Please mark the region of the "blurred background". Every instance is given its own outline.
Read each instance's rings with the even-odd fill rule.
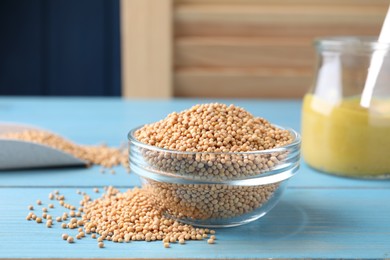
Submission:
[[[315,53],[312,42],[314,38],[332,35],[378,35],[389,4],[387,0],[55,0],[0,0],[0,95],[79,96],[115,96],[151,98],[188,97],[301,98],[311,84]]]

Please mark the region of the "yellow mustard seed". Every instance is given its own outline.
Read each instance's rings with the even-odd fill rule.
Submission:
[[[214,244],[215,243],[214,239],[208,239],[207,242],[209,244]]]
[[[42,205],[42,201],[40,200],[38,200],[36,201],[37,205]]]
[[[66,223],[62,223],[61,226],[64,230],[65,229],[67,228],[67,224]]]
[[[98,245],[99,248],[104,248],[104,243],[103,242],[99,242]]]
[[[42,223],[42,218],[38,217],[36,219],[37,224],[38,223]]]
[[[59,222],[63,221],[62,220],[61,217],[56,217],[56,221]]]
[[[29,205],[28,208],[30,210],[34,210],[34,209],[33,205]]]
[[[50,208],[54,208],[54,204],[49,204],[48,207]]]
[[[51,201],[52,200],[56,197],[51,193],[49,193],[48,197]]]
[[[68,236],[67,241],[69,243],[74,243],[74,238],[72,236]]]
[[[164,248],[169,248],[170,246],[170,244],[168,243],[164,243]]]
[[[68,234],[64,233],[63,235],[62,233],[62,238],[63,240],[67,240],[68,238]]]

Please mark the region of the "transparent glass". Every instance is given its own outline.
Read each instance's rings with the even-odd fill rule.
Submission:
[[[365,37],[334,37],[318,39],[315,43],[318,56],[314,84],[304,98],[302,113],[302,149],[303,157],[307,164],[320,171],[337,175],[361,178],[390,178],[390,58],[389,53],[390,45],[376,42],[373,38]]]
[[[300,135],[293,130],[288,129],[295,140],[290,144],[282,147],[262,151],[234,153],[183,152],[163,149],[138,142],[134,135],[137,128],[129,132],[129,157],[132,171],[141,177],[143,186],[163,209],[166,215],[182,222],[205,227],[224,227],[244,224],[259,218],[264,215],[279,201],[288,179],[294,176],[299,167],[300,153]]]

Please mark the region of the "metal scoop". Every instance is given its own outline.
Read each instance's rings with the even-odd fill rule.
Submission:
[[[49,131],[32,126],[12,123],[6,123],[0,122],[0,165],[0,170],[10,170],[34,168],[62,167],[73,166],[86,166],[87,162],[79,159],[70,154],[46,145],[25,141],[1,137],[3,134],[22,132],[28,130],[41,130],[49,133]]]

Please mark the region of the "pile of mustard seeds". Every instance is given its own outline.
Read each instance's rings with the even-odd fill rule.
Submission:
[[[49,194],[49,200],[57,200],[59,205],[67,210],[58,216],[50,215],[51,208],[54,208],[54,204],[50,204],[49,209],[42,206],[42,200],[37,200],[35,209],[31,204],[28,208],[30,211],[25,219],[29,221],[34,221],[39,224],[45,223],[47,228],[54,228],[57,224],[64,230],[69,230],[69,232],[61,234],[61,238],[69,243],[73,243],[81,239],[89,237],[97,240],[98,248],[103,248],[106,241],[111,241],[117,243],[128,243],[132,241],[162,241],[165,248],[169,248],[171,243],[185,244],[189,240],[207,240],[207,244],[214,244],[216,239],[214,230],[200,228],[196,228],[190,225],[180,223],[171,219],[164,217],[163,212],[156,207],[155,202],[143,189],[134,188],[125,192],[121,192],[112,187],[108,187],[100,198],[93,200],[87,193],[77,192],[84,197],[80,202],[80,206],[77,211],[75,206],[65,202],[65,195],[60,195],[58,191]],[[97,193],[100,191],[96,188],[93,190]]]
[[[184,153],[157,151],[145,148],[140,151],[151,167],[161,171],[183,175],[188,175],[205,180],[221,180],[238,179],[270,171],[277,165],[286,158],[286,152],[258,153],[265,150],[284,146],[292,142],[293,138],[288,130],[280,129],[270,124],[267,120],[254,116],[240,107],[216,103],[210,104],[197,105],[181,112],[168,115],[165,119],[152,124],[146,125],[135,132],[135,138],[141,142],[156,147],[176,151],[180,151]]]
[[[146,125],[137,131],[135,135],[140,142],[161,148],[172,150],[187,152],[239,152],[258,151],[282,146],[291,142],[292,138],[289,132],[273,126],[266,120],[262,118],[254,116],[242,108],[232,105],[228,106],[224,104],[213,103],[209,104],[196,105],[187,110],[177,113],[175,112],[170,114],[164,119],[155,123]]]
[[[288,151],[282,150],[265,153],[260,151],[286,146],[291,143],[294,138],[288,130],[278,128],[263,118],[255,117],[244,109],[233,105],[228,106],[224,104],[213,103],[194,106],[187,110],[177,113],[172,113],[162,120],[145,126],[137,130],[134,135],[139,142],[150,145],[152,148],[142,147],[132,150],[143,158],[149,167],[160,172],[189,177],[194,180],[215,181],[220,181],[244,179],[268,172],[284,162],[288,156]],[[279,187],[279,183],[249,186],[209,184],[179,184],[159,182],[145,178],[144,184],[145,188],[164,210],[170,215],[177,219],[188,220],[223,219],[238,217],[255,211],[270,200]],[[153,148],[163,148],[163,150]]]
[[[27,130],[22,132],[8,133],[0,136],[3,138],[13,139],[32,142],[48,146],[68,153],[90,164],[100,165],[105,168],[109,168],[120,165],[128,169],[129,165],[128,164],[127,151],[124,149],[120,149],[109,147],[105,145],[89,146],[76,144],[58,135],[40,130]]]

